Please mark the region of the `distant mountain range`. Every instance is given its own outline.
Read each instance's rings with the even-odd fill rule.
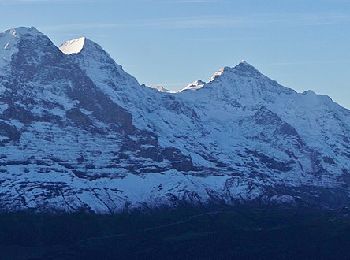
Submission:
[[[318,95],[311,91],[300,93],[282,86],[264,75],[245,61],[232,68],[226,67],[215,73],[209,82],[197,81],[177,93],[172,93],[161,87],[157,90],[139,84],[135,78],[127,73],[97,44],[86,38],[73,40],[56,47],[49,38],[34,28],[21,28],[9,29],[0,35],[0,209],[14,211],[28,209],[43,211],[88,211],[100,213],[112,213],[127,209],[178,205],[184,202],[199,205],[210,203],[222,203],[229,204],[250,202],[272,204],[308,205],[335,208],[350,204],[350,111],[333,102],[330,97]]]

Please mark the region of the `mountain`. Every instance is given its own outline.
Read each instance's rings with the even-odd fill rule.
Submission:
[[[300,93],[282,86],[265,76],[250,64],[243,62],[232,68],[226,67],[215,73],[209,82],[197,81],[178,93],[158,90],[141,85],[119,65],[99,45],[84,37],[66,42],[58,48],[43,34],[34,28],[15,28],[0,34],[0,209],[13,211],[31,209],[39,211],[88,211],[100,213],[112,213],[127,209],[178,205],[184,202],[199,205],[210,203],[252,203],[307,205],[335,208],[349,204],[350,164],[350,111],[338,105],[327,96],[320,96],[311,91]]]

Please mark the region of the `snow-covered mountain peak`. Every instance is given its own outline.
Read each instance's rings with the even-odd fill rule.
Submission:
[[[245,60],[241,60],[239,64],[248,65],[252,66]]]
[[[233,67],[229,67],[227,66],[221,69],[214,73],[215,74],[211,77],[211,81],[213,81],[219,78],[228,76],[231,77],[232,75],[237,76],[249,77],[256,78],[264,75],[260,73],[257,69],[246,61],[241,61],[239,64]]]
[[[79,38],[70,40],[63,43],[59,48],[60,49],[62,53],[69,55],[73,54],[77,54],[81,52],[84,47],[86,38],[85,37],[81,37]]]
[[[26,37],[30,37],[43,36],[43,34],[33,27],[29,28],[25,27],[17,27],[19,28],[14,28],[4,31],[6,32],[0,33],[0,54],[3,59],[6,55],[2,52],[10,51],[14,49],[14,48],[17,44],[20,38]]]
[[[111,59],[110,55],[106,52],[105,52],[101,46],[96,43],[85,37],[80,37],[78,38],[72,39],[65,42],[60,45],[59,48],[62,53],[68,55],[74,55],[85,56],[97,58],[103,57],[105,59]]]
[[[42,37],[43,34],[33,27],[29,28],[25,27],[20,27],[16,28],[12,28],[0,34],[0,75],[4,75],[9,68],[10,62],[14,54],[18,52],[18,44],[21,39],[28,39],[32,40],[33,38]]]
[[[139,84],[135,78],[124,71],[121,65],[117,64],[113,58],[98,44],[87,38],[83,37],[64,42],[59,48],[62,53],[66,54],[68,59],[79,65],[82,70],[86,72],[89,77],[93,78],[96,85],[98,86],[109,95],[113,95],[110,91],[117,89],[119,90],[140,87]],[[124,92],[126,96],[130,96],[132,94]]]
[[[196,90],[201,88],[205,86],[204,85],[207,83],[201,80],[197,80],[187,86],[180,91],[191,90]]]
[[[3,33],[6,34],[11,35],[14,37],[18,38],[22,36],[42,36],[43,34],[34,27],[16,27],[18,28],[13,28],[8,30]]]
[[[256,77],[262,76],[264,75],[252,65],[245,61],[243,61],[241,62],[233,68],[232,69],[233,72],[241,76]]]
[[[253,70],[257,70],[256,68],[245,60],[242,60],[242,61],[238,63],[235,67],[236,68],[244,68],[248,69],[248,68]]]
[[[227,67],[224,67],[215,72],[213,75],[210,79],[210,81],[213,81],[218,78],[224,74],[224,72],[228,71],[230,68],[226,66]]]
[[[154,87],[153,88],[160,92],[169,92],[169,90],[163,86],[159,85],[158,85]]]
[[[110,58],[109,54],[103,50],[103,49],[100,45],[85,37],[81,37],[73,39],[67,41],[62,44],[61,44],[59,48],[61,52],[67,55],[82,54],[90,56],[104,56],[108,58]]]
[[[8,30],[2,33],[0,33],[0,50],[1,60],[5,59],[7,55],[6,54],[13,46],[17,44],[18,40],[16,36],[16,33],[17,32]]]
[[[62,44],[61,44],[59,48],[61,52],[67,55],[79,54],[84,52],[85,54],[94,55],[97,53],[97,55],[109,56],[103,49],[100,45],[85,37],[81,37],[73,39],[67,41]]]

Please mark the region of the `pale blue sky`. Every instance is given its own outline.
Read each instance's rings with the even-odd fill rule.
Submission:
[[[103,46],[119,64],[123,65],[124,69],[136,77],[140,82],[149,85],[162,85],[171,89],[178,89],[197,79],[207,80],[215,71],[224,66],[233,66],[241,60],[246,60],[265,74],[285,85],[299,91],[311,89],[320,94],[328,94],[336,101],[350,109],[350,0],[162,0],[21,0],[0,0],[0,30],[18,26],[34,26],[51,38],[57,45],[68,39],[84,35]]]

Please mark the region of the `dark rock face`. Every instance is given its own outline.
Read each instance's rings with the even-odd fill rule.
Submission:
[[[283,135],[287,137],[296,137],[301,143],[301,138],[297,132],[295,128],[294,128],[289,124],[285,122],[275,113],[269,110],[264,107],[262,107],[256,112],[254,116],[255,120],[256,123],[260,125],[272,125],[276,126],[276,130],[275,131],[276,135]]]
[[[66,117],[72,121],[77,127],[80,127],[84,129],[89,129],[89,127],[93,126],[93,124],[88,115],[85,114],[81,112],[81,110],[77,108],[73,108],[73,109],[66,111]]]
[[[252,151],[248,150],[247,153],[250,154],[256,158],[269,169],[273,169],[282,172],[287,172],[291,170],[292,170],[291,164],[292,165],[296,163],[294,161],[290,161],[284,162],[278,161],[264,154],[260,153],[256,151]]]
[[[1,117],[1,118],[6,119],[12,118],[10,119],[15,119],[25,124],[28,124],[34,121],[34,117],[32,113],[24,108],[16,105],[12,103],[10,103],[9,106],[9,108],[4,111]]]
[[[4,140],[3,139],[2,144],[6,143],[10,141],[16,142],[20,140],[20,133],[15,126],[10,125],[4,122],[1,122],[0,120],[0,135],[7,137],[8,137],[8,140]]]
[[[85,76],[81,74],[82,75],[75,75],[72,81],[73,87],[69,89],[67,94],[71,99],[79,102],[79,107],[92,112],[92,116],[101,121],[105,123],[115,125],[121,128],[127,133],[131,133],[135,129],[132,125],[132,116],[124,109],[119,106],[113,102],[105,95],[99,91],[89,79]]]

